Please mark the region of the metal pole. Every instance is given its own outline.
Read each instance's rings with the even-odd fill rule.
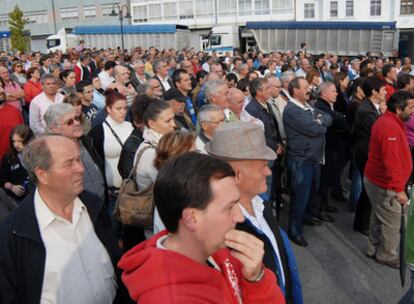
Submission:
[[[56,20],[55,5],[54,0],[51,0],[52,8],[53,23],[54,29],[54,34],[56,34],[57,33]]]
[[[119,20],[120,18],[121,32],[121,37],[122,47],[122,51],[124,51],[124,44],[123,29],[123,18],[122,14],[123,14],[122,10],[120,10],[120,16]]]

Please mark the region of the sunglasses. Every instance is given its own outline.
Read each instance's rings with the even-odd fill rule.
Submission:
[[[66,125],[70,127],[71,126],[75,123],[75,121],[81,122],[80,121],[82,120],[82,116],[80,114],[79,116],[75,116],[75,117],[68,120],[61,124],[57,124],[60,125]]]

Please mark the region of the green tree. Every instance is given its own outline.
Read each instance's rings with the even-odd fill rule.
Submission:
[[[9,25],[11,45],[12,49],[20,51],[26,51],[28,44],[28,37],[25,33],[25,26],[28,22],[23,17],[23,12],[17,4],[13,10],[13,11],[9,13],[8,25]]]

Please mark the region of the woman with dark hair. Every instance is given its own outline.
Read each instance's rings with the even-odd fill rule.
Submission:
[[[16,61],[12,63],[12,74],[10,75],[10,79],[15,82],[19,84],[21,88],[23,88],[27,81],[27,80],[23,66],[22,62]]]
[[[21,202],[28,193],[29,179],[28,174],[22,163],[22,152],[24,148],[34,137],[33,133],[27,125],[19,125],[14,128],[10,134],[10,146],[9,150],[2,161],[0,173],[0,185],[6,190],[7,194],[16,200]]]
[[[24,98],[27,105],[29,105],[33,98],[42,93],[42,86],[40,80],[40,73],[39,69],[35,67],[30,67],[26,73],[26,75],[28,80],[24,86],[24,91],[25,95]]]
[[[93,143],[97,152],[104,160],[104,169],[109,195],[109,203],[108,210],[111,215],[122,182],[122,178],[119,173],[117,167],[122,148],[125,142],[133,130],[132,124],[125,120],[127,113],[127,104],[126,97],[118,92],[118,91],[110,89],[106,91],[106,108],[107,116],[104,122],[92,128],[88,135],[89,137],[93,138]]]
[[[236,87],[238,79],[236,75],[234,73],[230,73],[228,74],[227,74],[225,79],[228,87],[231,88]]]
[[[321,79],[320,74],[318,70],[314,68],[311,68],[306,74],[306,81],[308,82],[310,90],[310,96],[309,103],[313,105],[316,101],[319,95],[319,86],[321,83]]]
[[[91,129],[91,125],[90,120],[87,119],[85,113],[82,112],[82,101],[80,97],[76,94],[70,94],[65,96],[63,100],[63,103],[67,103],[72,105],[73,106],[74,106],[77,117],[80,119],[79,121],[82,127],[84,136],[85,135],[87,135]]]
[[[70,69],[68,70],[63,70],[59,75],[60,80],[64,82],[59,92],[64,95],[71,94],[77,94],[76,87],[75,88],[76,80],[76,75],[74,71],[75,70]]]

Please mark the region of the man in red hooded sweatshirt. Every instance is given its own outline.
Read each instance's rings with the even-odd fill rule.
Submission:
[[[412,163],[411,154],[404,128],[403,122],[409,120],[414,111],[414,98],[409,92],[399,91],[392,95],[387,104],[388,109],[375,123],[372,128],[369,147],[368,160],[365,169],[364,185],[372,205],[372,209],[370,221],[367,255],[376,259],[377,262],[395,268],[399,268],[400,262],[397,253],[397,249],[400,239],[400,218],[402,209],[409,200],[404,190],[412,171]]]
[[[154,187],[154,200],[160,216],[167,229],[145,242],[138,245],[126,253],[118,264],[123,271],[122,278],[132,299],[140,304],[155,303],[215,303],[226,304],[247,303],[252,304],[285,303],[283,295],[272,272],[264,267],[262,261],[264,253],[263,244],[259,239],[245,232],[235,230],[235,225],[244,220],[238,204],[240,194],[236,185],[233,170],[225,161],[191,151],[166,163],[159,172]]]

